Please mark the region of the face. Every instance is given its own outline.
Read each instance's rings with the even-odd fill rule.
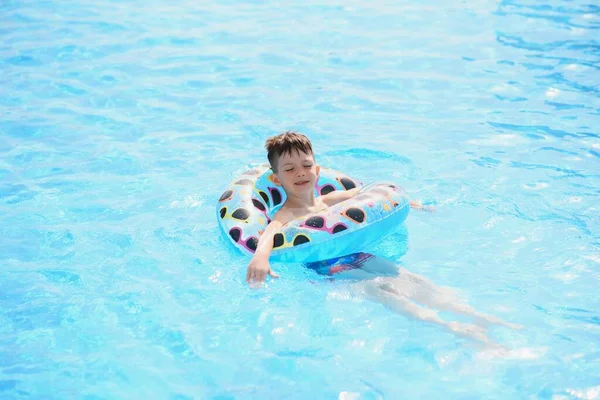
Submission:
[[[287,192],[301,193],[313,190],[317,182],[320,169],[316,164],[312,154],[307,154],[302,152],[292,151],[292,154],[284,154],[279,157],[278,164],[278,170],[275,177]]]

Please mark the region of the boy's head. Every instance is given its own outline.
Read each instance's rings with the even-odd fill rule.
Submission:
[[[271,168],[274,172],[273,177],[275,183],[281,185],[288,195],[292,193],[301,194],[312,194],[319,177],[320,167],[316,164],[312,147],[310,140],[305,135],[298,133],[288,131],[270,138],[265,143]]]
[[[314,154],[310,140],[303,134],[291,131],[287,131],[272,137],[268,138],[265,144],[268,159],[273,172],[278,173],[279,169],[279,162],[282,157],[286,155],[290,156],[294,153],[304,153],[314,158]]]

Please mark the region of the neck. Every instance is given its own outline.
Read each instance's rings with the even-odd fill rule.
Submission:
[[[310,191],[304,195],[300,195],[294,194],[288,195],[286,202],[290,207],[295,208],[308,208],[312,207],[316,205],[316,199],[314,195],[314,191]]]

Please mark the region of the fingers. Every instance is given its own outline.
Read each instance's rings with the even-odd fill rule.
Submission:
[[[266,271],[268,272],[253,269],[251,268],[250,267],[247,271],[246,278],[246,282],[249,283],[261,283],[265,281],[267,276],[267,275],[271,277],[276,279],[279,278],[279,275],[275,273],[271,270]]]
[[[421,204],[423,203],[419,201],[415,201],[411,200],[410,202],[409,200],[410,207],[414,209],[420,211],[433,212],[437,211],[433,205],[427,205]]]
[[[247,283],[256,282],[263,282],[265,279],[266,275],[264,272],[255,270],[250,268],[249,268],[246,275],[246,281]]]
[[[256,279],[256,272],[254,269],[250,268],[248,268],[246,277],[246,281],[247,283],[254,282]]]
[[[411,208],[418,209],[416,210],[421,210],[422,208],[422,204],[420,202],[411,200],[409,202]]]
[[[263,273],[257,271],[253,271],[251,272],[250,272],[246,279],[246,282],[263,282],[265,279],[266,275]]]
[[[260,272],[255,270],[251,268],[249,268],[247,272],[246,278],[246,282],[248,282],[261,281],[260,276]],[[265,278],[261,279],[264,280],[264,279]]]

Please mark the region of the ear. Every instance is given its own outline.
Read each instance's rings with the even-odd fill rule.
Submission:
[[[317,182],[320,177],[320,175],[321,167],[319,165],[316,165],[316,168]]]
[[[279,179],[277,174],[275,173],[272,174],[272,178],[273,184],[274,182],[277,186],[281,186],[281,183]]]

